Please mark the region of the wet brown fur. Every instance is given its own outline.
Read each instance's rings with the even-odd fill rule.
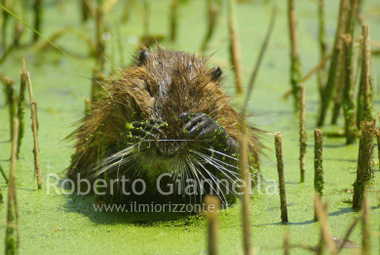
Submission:
[[[238,144],[240,132],[238,113],[230,106],[230,98],[221,88],[220,79],[212,79],[211,69],[207,67],[205,58],[201,58],[182,52],[160,48],[156,51],[150,51],[149,61],[143,65],[131,67],[121,71],[121,78],[109,80],[105,98],[97,102],[90,113],[81,121],[81,126],[72,133],[71,137],[76,139],[76,151],[72,158],[72,162],[68,170],[68,177],[74,180],[77,173],[81,173],[82,178],[89,177],[93,172],[89,171],[96,162],[104,157],[108,150],[115,148],[120,137],[125,130],[126,123],[151,119],[159,120],[169,123],[173,122],[173,118],[185,112],[196,113],[207,113],[224,128],[229,136]],[[249,139],[251,158],[257,161],[260,144],[256,136],[257,130],[249,127]],[[160,87],[165,86],[167,95],[160,94]],[[168,138],[176,138],[175,135],[168,134]]]

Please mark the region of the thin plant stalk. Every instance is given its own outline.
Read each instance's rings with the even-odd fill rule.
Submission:
[[[317,195],[321,197],[323,196],[324,180],[323,159],[323,133],[321,130],[315,129],[314,132],[314,140],[315,145],[314,152],[314,189]],[[314,219],[317,220],[317,214],[315,210],[315,212]]]
[[[345,22],[345,15],[344,8],[348,5],[348,0],[341,0],[340,5],[338,21],[333,49],[331,57],[330,65],[328,73],[327,83],[324,89],[322,98],[321,99],[321,103],[319,113],[317,124],[318,127],[323,126],[326,116],[329,105],[332,97],[332,93],[336,85],[336,80],[338,69],[339,58],[341,53],[341,47],[342,42],[341,35],[344,28]]]
[[[178,7],[179,5],[178,0],[171,0],[170,9],[170,32],[169,39],[171,43],[173,43],[175,42],[177,37],[178,19]]]
[[[283,159],[282,146],[282,138],[281,133],[277,132],[276,134],[275,132],[275,144],[276,152],[277,164],[277,168],[279,179],[280,202],[281,208],[281,215],[282,223],[284,223],[288,222],[288,215],[287,211],[286,194],[285,184],[284,169]]]
[[[363,90],[364,100],[363,107],[364,105],[363,114],[363,120],[370,121],[373,119],[373,107],[372,103],[373,99],[373,93],[371,75],[371,56],[370,33],[370,27],[365,25],[364,24],[363,28],[363,49],[362,76],[361,87]]]
[[[7,185],[9,181],[9,180],[4,171],[1,165],[0,166],[0,172],[4,179],[6,183]]]
[[[22,71],[21,70],[20,81],[20,86],[19,97],[17,113],[17,117],[19,120],[19,127],[18,134],[19,132],[18,139],[18,145],[17,158],[19,157],[20,149],[22,143],[22,139],[24,135],[25,127],[24,114],[25,116],[25,93],[27,82],[26,72],[25,67],[25,59],[24,62],[24,67]]]
[[[290,74],[291,80],[290,80],[292,91],[294,103],[294,108],[295,112],[299,112],[299,103],[301,98],[300,91],[300,84],[302,81],[302,65],[300,59],[299,52],[298,39],[297,16],[295,7],[294,0],[288,0],[288,13],[289,31],[291,50],[290,49],[291,63]]]
[[[10,169],[9,173],[8,196],[7,219],[5,239],[5,254],[18,254],[19,244],[18,221],[17,194],[16,196],[17,191],[16,186],[16,164],[17,156],[18,132],[18,127],[19,123],[17,117],[13,119],[14,125],[13,123],[14,130],[12,140],[12,148]]]
[[[242,130],[240,145],[240,166],[241,176],[243,184],[242,191],[242,211],[243,233],[243,239],[244,255],[250,255],[252,251],[251,244],[251,233],[250,226],[251,228],[250,219],[250,197],[249,184],[249,180],[248,157],[249,159],[248,150],[249,152],[248,143],[248,138],[243,125]]]
[[[34,22],[34,27],[37,31],[41,33],[42,31],[42,24],[43,6],[43,0],[35,0],[34,5],[34,13],[35,17]],[[35,42],[39,40],[40,36],[40,34],[38,33],[33,33],[33,42]]]
[[[203,52],[207,49],[209,42],[212,37],[214,33],[217,22],[221,7],[221,0],[207,0],[206,2],[207,6],[208,18],[208,23],[206,35],[202,43],[202,45],[200,51]]]
[[[370,250],[371,244],[370,246],[371,236],[370,231],[371,233],[370,226],[370,204],[368,192],[368,185],[365,185],[364,190],[364,196],[362,206],[363,215],[362,228],[363,235],[362,238],[362,253],[360,254],[367,255],[371,254]]]
[[[205,199],[207,209],[206,214],[206,216],[208,220],[208,254],[211,255],[215,255],[219,254],[218,249],[218,211],[220,208],[220,199],[216,196],[212,195],[208,195]]]
[[[344,64],[345,69],[344,76],[343,103],[343,109],[345,121],[345,128],[346,144],[351,144],[355,141],[357,130],[356,126],[355,107],[355,87],[354,68],[353,64],[354,44],[353,35],[354,37],[354,19],[357,8],[356,4],[357,0],[350,0],[349,14],[348,16],[345,34],[343,42]]]
[[[305,109],[305,84],[302,83],[300,88],[301,88],[300,112],[300,140],[299,138],[300,146],[300,181],[302,184],[305,180],[305,159],[307,143],[306,144],[307,138],[306,130]]]
[[[327,245],[329,249],[331,254],[335,255],[339,255],[336,249],[336,246],[333,240],[328,222],[328,219],[326,210],[327,206],[324,206],[318,193],[315,193],[314,201],[315,203],[316,213],[317,217],[320,222],[321,229],[322,231],[323,239]]]
[[[240,40],[239,35],[237,29],[237,17],[235,8],[235,4],[236,4],[235,0],[228,0],[228,22],[229,32],[230,54],[230,60],[234,71],[236,82],[236,90],[237,94],[243,94],[242,82],[243,84],[243,73],[241,55],[241,51]]]
[[[30,105],[32,120],[32,128],[34,143],[34,147],[33,151],[34,155],[34,164],[35,172],[37,179],[37,183],[38,189],[42,189],[42,178],[40,162],[39,150],[38,139],[38,129],[39,127],[37,113],[37,102],[34,100],[33,95],[32,84],[29,71],[26,74],[28,83],[29,95]]]
[[[326,38],[325,19],[324,8],[325,4],[324,1],[326,0],[319,0],[318,5],[318,36],[320,52],[320,61],[323,62],[323,61],[327,56],[327,45]],[[319,69],[317,74],[318,76],[318,90],[322,98],[323,94],[325,75],[325,71],[324,66],[320,69]]]
[[[102,2],[101,0],[97,0],[96,13],[96,21],[95,19],[96,25],[96,29],[95,33],[96,41],[96,63],[98,67],[100,72],[104,72],[105,56],[105,45],[103,40],[102,37],[104,25],[104,15],[102,7]]]

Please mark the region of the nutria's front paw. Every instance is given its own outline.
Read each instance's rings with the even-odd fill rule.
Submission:
[[[202,142],[209,143],[214,143],[219,141],[227,135],[223,127],[221,126],[208,115],[201,113],[184,113],[177,117],[185,122],[185,123],[181,131],[181,136],[186,139],[194,139]]]
[[[141,141],[145,139],[152,139],[157,140],[161,134],[162,136],[164,132],[160,129],[168,124],[160,121],[152,120],[147,120],[145,121],[136,121],[131,123],[127,123],[126,126],[126,130],[122,135],[121,140],[126,141],[131,141],[136,142]]]

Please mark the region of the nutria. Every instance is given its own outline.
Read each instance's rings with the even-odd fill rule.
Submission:
[[[114,78],[106,82],[105,96],[94,104],[93,108],[81,122],[81,126],[70,135],[76,139],[75,152],[67,174],[69,178],[78,184],[78,174],[92,184],[99,179],[104,179],[108,186],[99,189],[104,191],[102,200],[118,202],[132,200],[155,201],[159,200],[168,201],[178,200],[199,203],[205,194],[220,191],[221,202],[232,203],[237,195],[230,191],[226,190],[226,186],[239,179],[238,170],[239,135],[240,135],[239,116],[230,104],[230,97],[221,89],[222,73],[220,67],[208,68],[206,57],[199,57],[179,51],[166,50],[160,47],[156,51],[143,48],[136,60],[136,64],[121,72],[121,78]],[[261,147],[257,137],[257,129],[248,126],[251,162],[258,162],[258,154]],[[145,194],[125,194],[123,190],[132,191],[134,184]],[[223,179],[228,181],[218,186],[209,185]],[[128,180],[123,184],[119,181],[110,184],[110,180],[122,180]],[[162,187],[158,191],[157,180],[162,181]],[[174,184],[175,190],[170,194],[170,183]],[[131,184],[138,178],[139,183]],[[194,187],[188,187],[189,182]],[[160,191],[165,189],[165,195]],[[187,188],[187,192],[180,192]]]

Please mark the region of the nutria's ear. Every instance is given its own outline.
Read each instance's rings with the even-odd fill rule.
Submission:
[[[210,70],[211,74],[211,79],[214,81],[219,81],[222,75],[222,71],[219,66],[217,66],[215,67]]]
[[[141,66],[147,63],[148,59],[150,55],[149,51],[147,49],[143,49],[145,50],[140,51],[139,56],[137,60],[137,65],[140,66]]]

